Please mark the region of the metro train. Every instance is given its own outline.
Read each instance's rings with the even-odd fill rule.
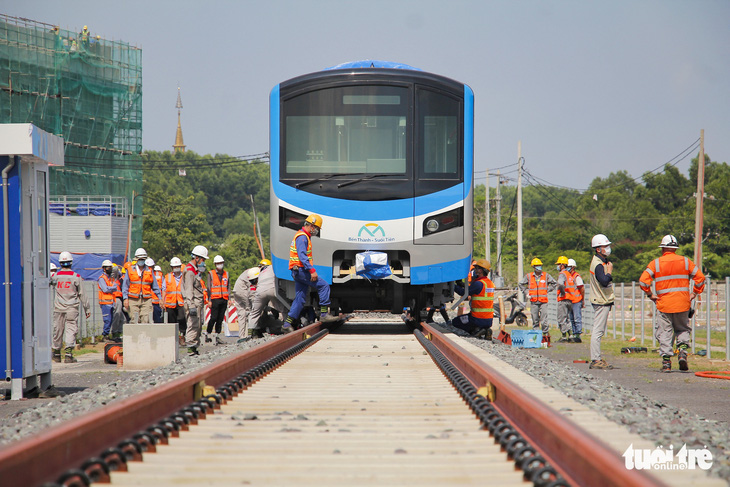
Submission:
[[[370,60],[340,65],[285,81],[273,87],[270,96],[271,231],[270,236],[272,261],[280,295],[292,300],[295,286],[288,268],[290,243],[308,215],[317,213],[324,219],[319,237],[313,239],[313,259],[318,275],[331,285],[332,307],[343,312],[358,310],[421,311],[428,306],[438,307],[453,300],[453,282],[467,277],[472,259],[474,99],[470,86],[402,64]],[[391,275],[384,279],[367,279],[356,273],[356,254],[366,251],[386,252]]]

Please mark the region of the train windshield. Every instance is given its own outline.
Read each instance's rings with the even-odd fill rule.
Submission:
[[[409,158],[408,123],[411,94],[409,88],[393,86],[352,86],[319,90],[294,97],[285,103],[285,125],[284,164],[282,176],[290,178],[303,179],[341,175],[381,175],[406,176],[410,173],[407,162]]]

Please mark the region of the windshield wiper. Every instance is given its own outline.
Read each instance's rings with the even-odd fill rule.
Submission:
[[[338,188],[358,183],[363,181],[385,176],[393,176],[396,174],[388,173],[382,173],[380,174],[374,174],[350,181],[338,184]]]
[[[364,174],[361,172],[356,173],[339,173],[327,175],[302,182],[296,184],[295,187],[297,189],[310,184],[321,181],[328,180],[335,177],[340,176],[351,176],[355,175]]]

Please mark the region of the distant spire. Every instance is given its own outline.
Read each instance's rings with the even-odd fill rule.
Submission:
[[[186,146],[184,145],[182,132],[181,125],[181,111],[180,111],[183,107],[181,97],[180,87],[178,85],[178,91],[176,107],[178,110],[178,120],[176,137],[175,142],[173,146],[175,153],[184,153]]]

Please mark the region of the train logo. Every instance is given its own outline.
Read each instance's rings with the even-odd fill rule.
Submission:
[[[361,227],[358,233],[358,237],[362,237],[363,232],[364,232],[371,237],[375,237],[379,233],[381,237],[385,237],[385,232],[383,228],[379,224],[375,223],[367,223]]]

